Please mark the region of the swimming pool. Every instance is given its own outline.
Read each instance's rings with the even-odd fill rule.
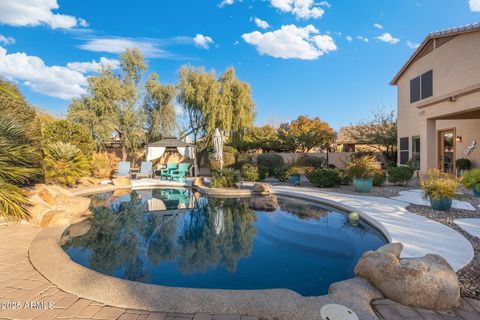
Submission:
[[[385,238],[376,230],[362,221],[355,225],[350,222],[347,214],[336,209],[310,202],[284,197],[277,197],[278,208],[271,212],[252,210],[250,198],[215,198],[203,196],[188,189],[150,189],[97,194],[92,197],[92,218],[89,222],[89,229],[85,234],[67,239],[63,247],[73,261],[98,272],[120,278],[147,283],[177,287],[228,289],[239,290],[285,288],[295,291],[304,296],[312,296],[326,294],[331,283],[354,277],[353,269],[361,255],[368,250],[374,250],[386,243]]]

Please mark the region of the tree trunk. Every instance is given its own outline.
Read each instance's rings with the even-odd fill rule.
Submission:
[[[127,159],[128,154],[127,153],[126,147],[123,144],[122,146],[122,161],[126,161]]]

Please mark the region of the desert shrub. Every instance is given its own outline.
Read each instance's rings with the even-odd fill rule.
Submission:
[[[470,170],[472,166],[472,164],[470,160],[465,158],[460,158],[455,161],[456,167],[459,170]]]
[[[345,169],[337,169],[339,173],[340,180],[341,180],[340,184],[343,185],[348,185],[352,183],[352,178]]]
[[[401,166],[397,167],[389,167],[387,171],[388,179],[389,182],[400,185],[406,185],[411,180],[413,176],[415,171],[412,167],[408,166]]]
[[[79,148],[71,144],[62,142],[56,142],[51,144],[44,149],[44,169],[45,179],[47,183],[56,183],[65,186],[74,186],[77,181],[82,177],[89,175],[89,165],[88,161]]]
[[[428,199],[433,199],[437,200],[441,199],[446,198],[452,199],[456,197],[456,192],[458,185],[458,183],[454,176],[443,172],[437,169],[433,169],[428,172],[421,182],[421,187],[424,192],[424,197]]]
[[[233,169],[228,168],[224,168],[222,169],[214,170],[212,176],[212,178],[211,187],[216,188],[226,188],[235,187],[239,180],[237,175]]]
[[[274,168],[283,167],[284,165],[284,161],[283,157],[277,154],[267,153],[262,154],[258,155],[257,160],[259,167],[263,167],[268,169],[268,176],[273,176],[274,174],[273,170]]]
[[[377,158],[378,154],[376,152],[367,150],[360,150],[362,151],[357,151],[348,156],[348,160],[353,160],[362,158],[366,157],[375,158],[375,161],[379,160]]]
[[[74,123],[68,120],[55,120],[43,125],[42,133],[43,137],[43,146],[46,147],[52,143],[59,142],[69,143],[79,148],[84,155],[90,160],[92,156],[95,148],[94,142],[90,134],[86,128],[80,124]]]
[[[253,164],[246,163],[242,166],[241,170],[241,174],[242,178],[246,181],[258,181],[260,177],[259,172],[259,167]]]
[[[115,154],[106,152],[93,153],[91,164],[91,168],[92,176],[96,178],[110,178],[117,167],[118,163],[120,160]]]
[[[477,191],[480,191],[480,169],[474,169],[463,173],[461,181],[462,183],[466,188],[471,189],[476,188]]]
[[[317,168],[307,174],[308,179],[314,186],[324,188],[335,187],[341,185],[341,179],[338,170],[334,169],[323,169]]]
[[[236,162],[236,155],[238,152],[232,147],[228,146],[224,146],[222,156],[223,154],[223,167],[226,168],[234,166]],[[209,162],[210,168],[211,170],[215,170],[220,169],[220,161],[214,159],[215,154],[212,152],[209,156]]]
[[[346,165],[346,169],[351,178],[364,179],[373,178],[374,174],[378,171],[378,167],[376,159],[374,156],[370,156],[366,156],[358,157],[354,157],[350,158]]]
[[[289,168],[285,166],[283,166],[279,167],[273,168],[273,176],[277,179],[282,182],[288,181],[290,177]]]
[[[383,185],[385,183],[386,179],[386,175],[384,171],[380,170],[379,170],[375,172],[373,176],[373,186],[379,187]]]
[[[42,170],[39,166],[41,155],[38,149],[32,145],[28,137],[30,129],[13,117],[0,113],[0,215],[7,220],[16,221],[28,218],[29,214],[27,210],[28,200],[20,186],[27,184],[33,179],[41,175]]]
[[[325,158],[308,155],[306,155],[296,161],[296,165],[300,166],[318,168],[324,168],[327,166],[327,162]]]

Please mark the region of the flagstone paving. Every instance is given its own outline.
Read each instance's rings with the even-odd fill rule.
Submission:
[[[198,313],[194,314],[178,314],[126,309],[113,306],[107,306],[98,302],[81,298],[61,290],[38,273],[30,263],[28,256],[28,249],[33,238],[41,231],[39,227],[27,224],[0,225],[0,319],[39,320],[64,319],[87,320],[85,319],[106,320],[182,320],[186,319],[195,320],[258,320],[257,317],[242,315],[214,315]],[[62,272],[61,265],[57,272]]]

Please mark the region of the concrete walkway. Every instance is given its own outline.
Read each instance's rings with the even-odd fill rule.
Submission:
[[[390,199],[378,197],[361,196],[324,192],[317,189],[282,186],[276,186],[271,188],[275,194],[300,197],[304,199],[322,201],[333,206],[340,204],[341,206],[357,212],[366,220],[384,232],[391,242],[400,242],[405,246],[400,257],[419,257],[429,254],[437,254],[445,258],[456,272],[469,263],[474,258],[474,251],[469,241],[455,230],[440,223],[412,213],[405,209],[408,205],[407,203]]]
[[[28,255],[28,249],[32,240],[42,229],[28,224],[14,224],[12,225],[0,225],[0,319],[19,319],[32,320],[68,319],[83,320],[89,319],[104,320],[188,320],[259,320],[255,317],[236,315],[182,314],[174,314],[127,309],[104,305],[95,301],[80,298],[59,289],[36,271],[30,263]],[[63,272],[60,265],[57,272]]]
[[[392,199],[406,202],[410,204],[426,206],[430,206],[430,201],[423,198],[423,190],[410,190],[408,191],[400,191],[400,195],[392,198]],[[469,202],[458,200],[452,200],[452,208],[463,210],[476,211],[475,207],[472,206]]]

